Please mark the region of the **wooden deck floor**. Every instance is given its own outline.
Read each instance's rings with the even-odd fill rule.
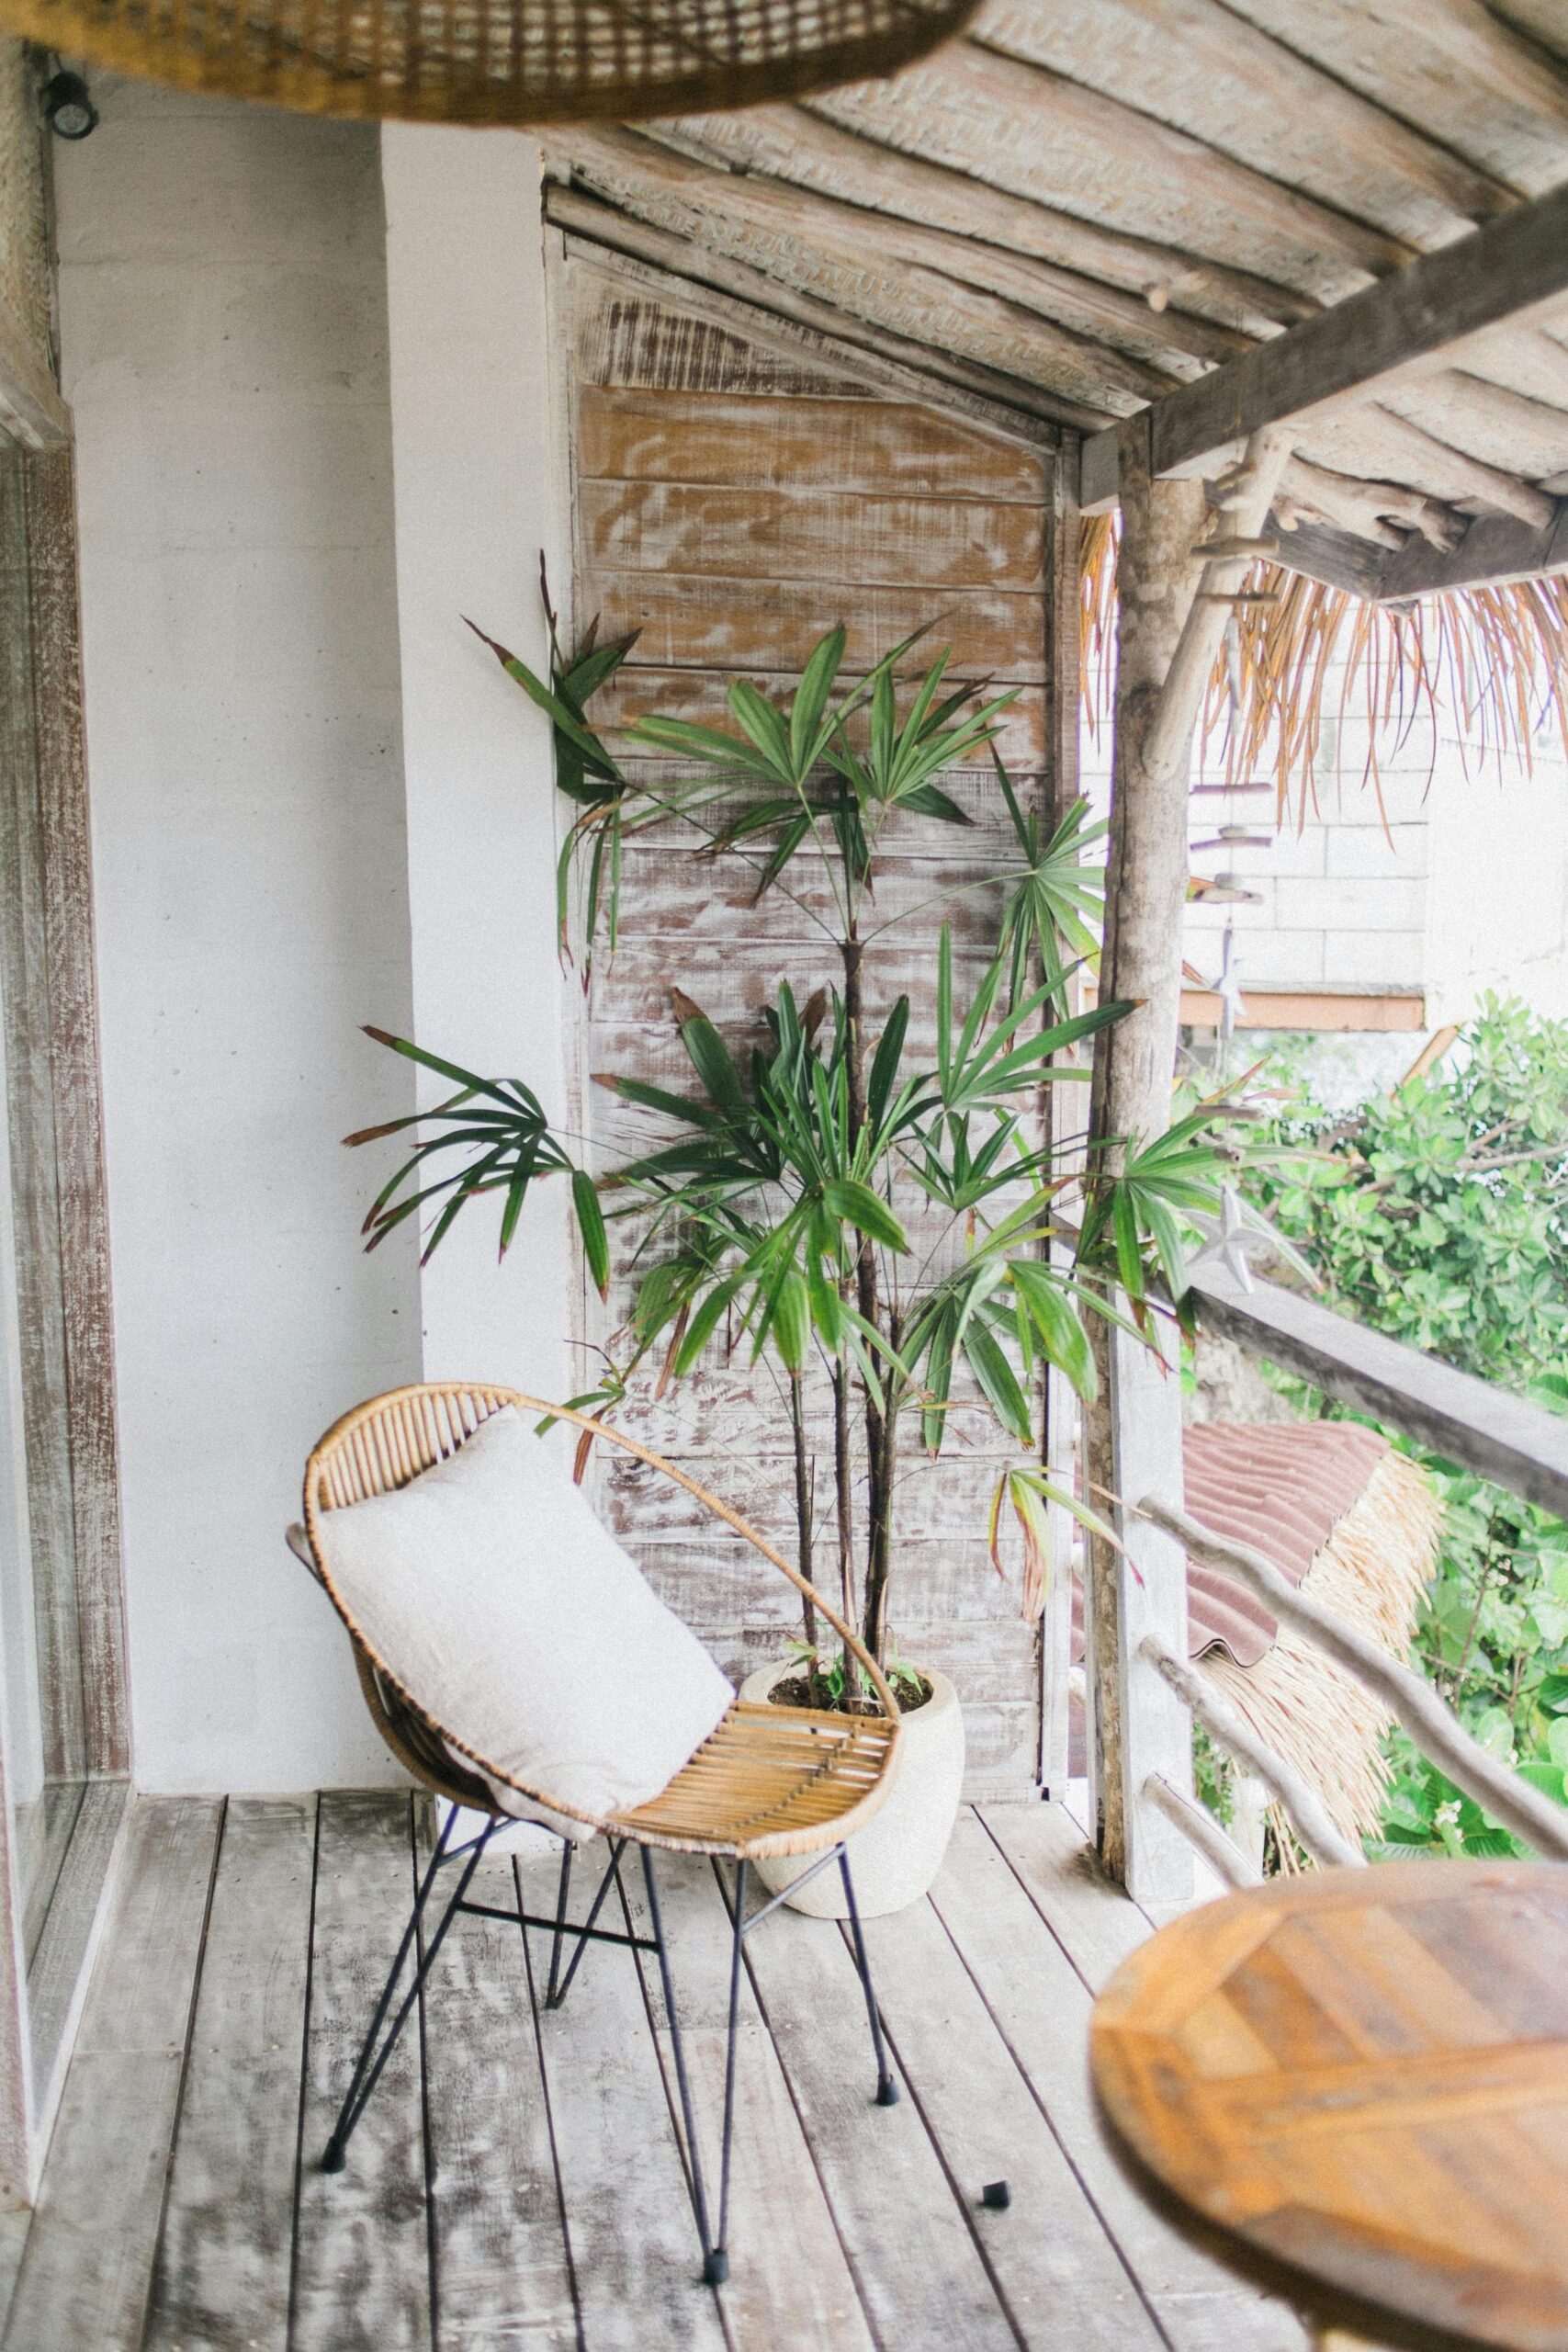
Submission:
[[[743,2031],[728,2286],[716,2296],[696,2283],[696,2245],[665,2079],[663,2034],[630,1954],[591,1948],[564,2009],[540,2016],[519,1930],[465,1917],[444,1947],[417,2034],[411,2028],[359,2129],[344,2175],[322,2177],[314,2163],[410,1899],[415,1820],[408,1799],[343,1794],[288,1801],[141,1800],[34,2218],[12,2234],[6,2352],[990,2352],[1019,2345],[1079,2352],[1302,2352],[1296,2322],[1190,2252],[1142,2207],[1100,2144],[1086,2085],[1085,2026],[1094,1989],[1149,1928],[1134,1906],[1098,1877],[1071,1819],[1046,1804],[965,1813],[932,1900],[869,1928],[874,1969],[907,2096],[895,2109],[874,2109],[863,2012],[840,1931],[780,1911],[748,1943],[753,1982]],[[669,1858],[667,1910],[703,2120],[717,2117],[728,1942],[712,1871]],[[513,1865],[487,1860],[481,1900],[509,1900]],[[549,1901],[549,1863],[527,1868],[529,1907]],[[981,2186],[1006,2177],[1011,2209],[981,2211]]]

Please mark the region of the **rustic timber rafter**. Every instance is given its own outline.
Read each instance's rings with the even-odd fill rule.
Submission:
[[[1440,524],[1443,503],[1428,499],[1401,514],[1398,503],[1317,467],[1296,503],[1354,537],[1372,537],[1386,548],[1372,594],[1389,598],[1568,567],[1568,538],[1557,496],[1461,447],[1413,411],[1434,385],[1473,404],[1476,415],[1545,431],[1560,413],[1568,441],[1568,413],[1500,385],[1462,364],[1478,339],[1496,330],[1538,327],[1568,295],[1568,190],[1561,190],[1420,261],[1177,393],[1167,395],[1151,409],[1152,463],[1158,478],[1214,474],[1249,432],[1288,422],[1304,436],[1329,413],[1356,415],[1422,480],[1495,512],[1471,517],[1458,535]],[[1116,436],[1108,431],[1086,443],[1080,488],[1085,508],[1101,511],[1115,499]],[[1363,560],[1351,550],[1336,565],[1330,539],[1320,530],[1302,551],[1318,556],[1300,568],[1346,585]],[[1408,521],[1414,537],[1394,548],[1378,525]]]
[[[545,218],[567,235],[569,248],[598,261],[614,254],[616,277],[678,300],[682,307],[730,332],[799,357],[809,356],[895,398],[922,400],[1038,448],[1063,447],[1059,403],[953,356],[914,344],[790,290],[753,270],[715,255],[671,233],[629,218],[598,198],[558,183],[546,183]]]
[[[934,339],[971,350],[978,341],[1017,350],[1019,374],[1057,383],[1086,417],[1129,412],[1178,381],[1168,371],[1064,324],[1043,306],[1062,310],[1060,277],[1047,288],[1033,266],[1005,254],[978,252],[951,234],[783,185],[770,178],[705,166],[687,154],[634,130],[613,129],[575,132],[555,151],[622,209],[742,262],[750,262],[746,235],[760,237],[772,274],[790,282],[792,247],[860,273],[881,266],[931,322]]]

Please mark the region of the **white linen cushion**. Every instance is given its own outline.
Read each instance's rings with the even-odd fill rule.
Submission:
[[[582,1836],[584,1829],[509,1787],[505,1774],[595,1817],[633,1809],[660,1793],[724,1717],[734,1689],[688,1629],[655,1595],[635,1563],[601,1524],[563,1464],[509,1406],[491,1415],[456,1453],[394,1492],[321,1513],[317,1528],[333,1596],[368,1648],[428,1717],[475,1756],[502,1811]]]

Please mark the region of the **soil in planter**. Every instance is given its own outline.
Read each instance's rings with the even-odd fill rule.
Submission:
[[[821,1709],[824,1701],[813,1693],[810,1679],[805,1673],[780,1679],[768,1692],[769,1703],[788,1707]],[[910,1714],[931,1700],[933,1685],[909,1668],[888,1676],[902,1713]],[[842,1712],[876,1713],[881,1711],[874,1701]]]

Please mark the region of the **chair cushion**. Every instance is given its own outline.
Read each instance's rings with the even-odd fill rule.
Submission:
[[[508,1785],[516,1781],[596,1818],[635,1808],[660,1792],[722,1719],[734,1696],[731,1684],[600,1522],[561,1462],[509,1406],[491,1416],[456,1453],[393,1492],[320,1514],[318,1534],[334,1600],[367,1649],[439,1728],[473,1754],[502,1812],[543,1820],[581,1838],[582,1829]]]

